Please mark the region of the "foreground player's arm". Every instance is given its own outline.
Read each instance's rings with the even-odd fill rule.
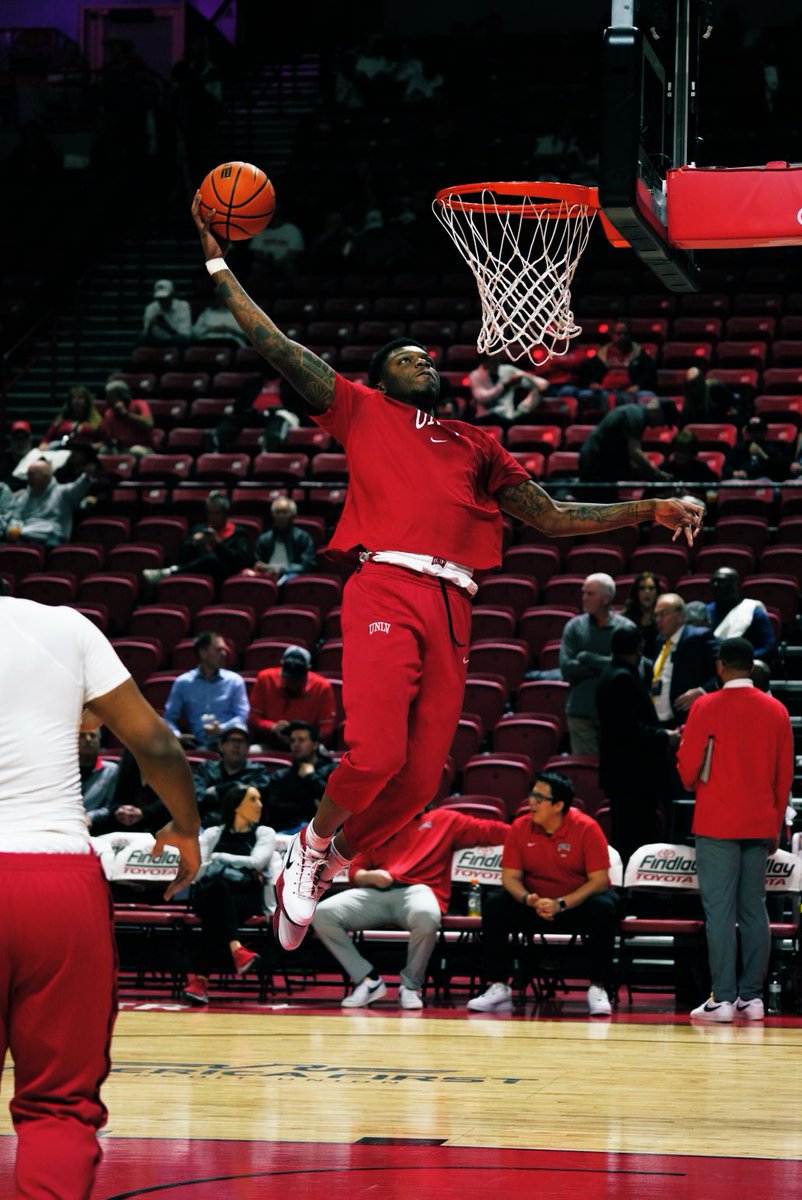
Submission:
[[[674,541],[683,533],[691,546],[700,528],[704,509],[701,504],[682,499],[656,499],[607,504],[595,504],[555,501],[535,482],[528,480],[516,485],[503,488],[495,494],[501,510],[550,536],[570,536],[601,532],[650,520],[674,530]]]
[[[178,873],[165,893],[166,900],[187,886],[193,879],[200,865],[200,850],[198,840],[200,821],[191,772],[182,748],[173,733],[142,695],[133,680],[129,679],[103,696],[93,699],[87,707],[93,716],[108,726],[115,735],[133,754],[143,778],[156,792],[171,813],[173,820],[158,833],[152,853],[156,858],[167,843],[179,851],[180,859]]]
[[[213,276],[217,291],[254,347],[287,381],[304,399],[311,409],[320,412],[328,410],[333,402],[336,375],[332,367],[303,346],[284,335],[248,295],[230,270],[226,269],[218,272]],[[206,261],[224,257],[223,251],[209,228],[215,212],[211,211],[205,222],[200,214],[200,194],[196,193],[192,207],[192,215],[199,232],[203,251]]]

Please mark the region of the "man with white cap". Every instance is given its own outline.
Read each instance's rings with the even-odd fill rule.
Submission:
[[[148,304],[144,312],[142,333],[139,344],[148,345],[186,345],[190,342],[192,325],[190,302],[176,299],[173,281],[166,279],[159,279],[154,285],[152,302]]]
[[[327,678],[310,670],[311,658],[309,651],[300,646],[290,646],[284,651],[280,667],[267,668],[258,673],[250,695],[249,728],[253,739],[271,748],[290,749],[289,726],[292,721],[302,721],[316,725],[324,742],[332,735],[336,720],[336,708],[333,689]]]

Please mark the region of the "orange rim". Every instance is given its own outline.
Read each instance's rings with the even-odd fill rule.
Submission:
[[[435,203],[455,211],[506,213],[530,217],[544,216],[555,219],[566,219],[571,215],[570,207],[581,206],[594,211],[599,210],[598,188],[554,182],[514,182],[486,182],[451,186],[440,190],[435,197]],[[493,200],[470,200],[465,198],[488,191],[493,194]],[[526,202],[498,202],[505,196],[526,198]],[[541,197],[543,202],[531,203]]]

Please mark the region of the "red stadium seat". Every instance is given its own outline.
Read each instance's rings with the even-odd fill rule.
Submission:
[[[214,398],[236,397],[242,387],[247,383],[258,382],[261,378],[261,372],[235,371],[219,371],[213,376],[209,389],[209,394]],[[203,395],[207,389],[203,387],[198,394]]]
[[[311,461],[310,478],[315,480],[336,482],[347,481],[349,476],[346,455],[342,453],[319,453]]]
[[[204,453],[195,462],[195,478],[199,481],[220,481],[226,485],[237,483],[246,478],[250,468],[250,460],[247,454],[241,453]]]
[[[787,395],[799,395],[802,391],[802,366],[789,366],[785,367],[773,367],[766,370],[763,374],[763,390],[769,394],[776,393]]]
[[[69,604],[76,598],[77,586],[75,577],[71,575],[58,575],[49,573],[30,573],[17,586],[16,595],[21,598],[35,601],[42,604],[59,606]]]
[[[794,577],[790,575],[785,578],[778,576],[750,576],[742,580],[742,596],[761,600],[767,609],[776,609],[779,613],[781,622],[786,633],[791,630],[798,610],[798,586]]]
[[[186,419],[188,406],[185,400],[155,399],[150,399],[148,403],[156,427],[166,430],[171,430],[179,425]]]
[[[295,607],[315,606],[324,618],[331,608],[340,603],[343,582],[330,576],[307,574],[297,576],[283,584],[281,598],[283,603]]]
[[[520,715],[504,716],[493,730],[493,753],[502,754],[509,752],[529,755],[534,770],[540,770],[546,761],[557,752],[560,735],[559,730],[550,722],[533,717]]]
[[[140,459],[139,476],[140,480],[159,480],[173,486],[189,478],[193,463],[192,457],[188,454],[147,454]]]
[[[269,667],[280,666],[284,651],[293,643],[281,640],[267,639],[254,639],[246,649],[243,661],[243,671],[260,671]]]
[[[802,589],[802,550],[799,546],[783,545],[776,545],[764,551],[760,558],[759,567],[761,575],[777,576],[782,575],[792,575],[796,580],[798,589]]]
[[[698,340],[714,344],[721,337],[722,319],[718,317],[683,316],[677,318],[673,321],[672,336],[679,341]]]
[[[691,341],[693,342],[667,342],[662,346],[661,359],[662,366],[667,369],[686,368],[693,366],[697,366],[704,370],[709,365],[712,358],[713,348],[712,343]]]
[[[208,372],[202,371],[168,371],[161,376],[159,387],[161,398],[166,399],[179,399],[190,400],[202,396],[208,391],[210,376]]]
[[[723,368],[753,367],[761,371],[765,364],[767,355],[766,343],[762,341],[723,341],[718,344],[716,360],[719,366]]]
[[[224,345],[205,345],[201,346],[190,346],[185,350],[182,365],[185,371],[191,372],[198,371],[208,372],[210,374],[226,369],[230,366],[232,357],[232,347]]]
[[[214,586],[210,577],[180,573],[163,578],[158,586],[158,601],[160,605],[169,605],[173,604],[186,606],[192,617],[202,606],[212,604],[214,593]]]
[[[303,480],[306,476],[310,460],[307,455],[298,451],[290,453],[262,453],[256,456],[253,461],[253,478],[262,482],[268,481],[279,484],[293,484]]]
[[[137,347],[132,351],[128,366],[128,373],[149,372],[159,375],[166,371],[177,368],[181,360],[181,349],[177,346],[154,347],[149,346]]]
[[[511,606],[519,618],[525,609],[534,605],[537,601],[537,588],[534,580],[515,575],[490,575],[479,584],[475,599],[476,604],[495,606],[493,605]]]
[[[98,466],[102,475],[114,483],[124,480],[132,480],[136,473],[136,458],[129,454],[99,454],[98,459]]]
[[[237,607],[220,604],[207,606],[199,609],[194,616],[193,627],[195,635],[207,630],[211,630],[219,634],[229,642],[233,649],[233,658],[238,662],[254,632],[256,622],[253,610],[248,606]]]
[[[220,590],[220,603],[236,607],[251,607],[257,620],[277,602],[278,588],[274,579],[246,574],[232,576],[225,580]]]
[[[577,452],[563,451],[555,451],[549,455],[546,464],[546,479],[563,478],[577,478],[579,456]]]
[[[563,437],[562,428],[558,425],[520,425],[509,428],[507,435],[507,447],[510,452],[529,450],[536,450],[548,455],[551,451],[561,448]]]
[[[143,570],[159,568],[164,565],[163,550],[161,546],[130,543],[112,548],[106,556],[105,569],[111,571],[119,571],[130,572],[136,575],[140,574]]]
[[[566,607],[539,607],[526,610],[522,615],[519,622],[519,636],[525,640],[529,648],[530,658],[537,658],[547,642],[560,639],[566,622],[578,613],[578,609]]]
[[[476,714],[463,713],[459,720],[449,753],[457,771],[462,771],[465,764],[471,757],[477,754],[484,734],[481,719]]]
[[[716,570],[723,568],[732,568],[737,571],[741,578],[750,573],[754,566],[754,553],[750,547],[741,545],[727,545],[723,543],[718,544],[700,549],[695,556],[694,569],[696,573],[712,575]]]
[[[709,574],[694,574],[681,577],[676,583],[676,591],[687,603],[693,601],[702,601],[706,603],[712,602],[713,598]]]
[[[321,618],[318,609],[292,607],[282,604],[273,607],[262,614],[258,626],[258,636],[262,638],[285,641],[301,645],[312,652],[321,633]]]
[[[526,642],[517,640],[484,640],[471,643],[469,650],[471,674],[500,675],[505,678],[511,691],[515,691],[520,684],[527,669],[529,656]]]
[[[312,428],[301,427],[288,430],[285,444],[289,452],[299,451],[306,454],[310,457],[318,453],[328,451],[333,444],[330,435],[324,430],[316,427]]]
[[[122,635],[128,627],[132,610],[137,598],[138,582],[136,575],[128,573],[110,573],[102,572],[86,576],[79,584],[77,598],[81,604],[98,601],[108,606],[109,618],[109,629],[114,636]]]
[[[726,515],[732,516],[737,515],[763,518],[768,516],[774,503],[774,490],[770,487],[735,487],[727,488],[726,483],[720,487],[717,497],[717,506],[719,520]]]
[[[153,673],[141,686],[141,690],[146,699],[158,713],[162,713],[165,707],[173,684],[178,675],[179,671],[165,671]]]
[[[481,720],[484,732],[489,732],[502,716],[506,702],[507,690],[502,682],[485,679],[472,678],[469,676],[466,682],[463,704],[465,713],[474,714]]]
[[[539,593],[552,576],[560,573],[560,554],[558,548],[554,547],[526,545],[513,547],[505,552],[502,564],[504,574],[534,578]]]
[[[494,820],[505,821],[509,819],[504,802],[494,797],[487,797],[484,802],[477,800],[471,800],[462,796],[455,798],[449,797],[437,806],[456,811],[479,820]]]
[[[727,319],[725,336],[728,340],[765,341],[771,342],[774,338],[776,329],[776,317],[765,315],[761,316],[735,316]]]
[[[130,533],[131,523],[127,518],[119,517],[93,517],[82,520],[74,535],[74,540],[86,543],[100,545],[105,554],[115,546],[130,541]]]
[[[165,655],[169,657],[179,641],[187,636],[190,624],[189,610],[184,606],[147,605],[139,607],[133,612],[127,632],[129,637],[139,639],[150,635],[159,639]]]
[[[495,606],[475,606],[472,611],[471,630],[471,636],[472,640],[513,638],[515,633],[515,612],[508,606],[503,607]]]
[[[625,568],[624,554],[620,548],[611,546],[600,546],[584,545],[569,549],[565,559],[565,572],[573,576],[579,575],[586,576],[591,573],[602,572],[614,576],[621,573]]]
[[[738,439],[738,431],[736,425],[729,423],[716,424],[712,423],[698,424],[690,423],[685,427],[687,431],[695,435],[700,448],[718,450],[727,449],[733,447]]]
[[[55,547],[50,550],[47,560],[47,568],[50,573],[71,575],[80,582],[86,575],[102,570],[104,559],[103,550],[101,546],[65,545]]]
[[[653,545],[640,547],[633,552],[630,561],[630,570],[636,574],[647,571],[663,577],[672,591],[679,577],[689,572],[689,558],[688,549],[680,545],[672,546],[663,546]]]
[[[608,801],[600,785],[598,759],[592,756],[554,756],[544,764],[544,769],[556,771],[570,779],[574,786],[575,794],[584,800],[587,812],[592,815]]]
[[[156,517],[145,517],[136,522],[132,532],[134,542],[161,545],[165,564],[173,564],[177,561],[188,532],[188,524],[185,518],[167,515]]]
[[[467,762],[463,770],[463,785],[466,792],[479,793],[494,796],[503,801],[509,820],[513,816],[519,804],[527,797],[531,781],[532,769],[523,762],[500,755],[484,755],[474,757]]]
[[[543,590],[541,599],[543,604],[550,607],[574,607],[579,609],[581,602],[581,591],[585,576],[583,575],[567,574],[553,577]]]
[[[114,639],[111,644],[136,683],[141,687],[145,682],[159,667],[163,656],[161,646],[157,638],[147,641],[130,638]]]
[[[519,688],[516,698],[516,713],[521,714],[545,714],[559,720],[561,730],[565,728],[565,707],[569,683],[562,681],[527,681]]]
[[[219,424],[234,401],[230,398],[225,398],[205,396],[201,394],[192,399],[189,410],[189,420],[193,426],[204,428],[210,428]]]

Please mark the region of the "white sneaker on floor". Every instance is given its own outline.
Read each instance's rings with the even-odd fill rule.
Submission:
[[[595,985],[591,985],[588,990],[587,995],[588,1007],[590,1016],[610,1016],[612,1012],[612,1006],[607,991],[602,987]]]
[[[318,902],[331,885],[331,880],[322,877],[328,854],[314,851],[306,846],[306,829],[302,829],[289,843],[281,870],[275,881],[277,908],[274,917],[274,930],[284,949],[294,949],[303,939],[303,933],[299,938],[289,937],[290,944],[283,940],[282,932],[291,933],[287,925],[305,928],[311,923]]]
[[[691,1011],[690,1016],[691,1020],[699,1020],[717,1023],[732,1023],[735,1015],[735,1005],[731,1002],[715,1002],[713,995],[704,1003]]]
[[[408,1010],[418,1010],[424,1008],[424,1003],[418,991],[400,985],[398,991],[398,1001],[400,1008]]]
[[[512,1008],[512,990],[510,986],[496,981],[490,985],[485,992],[469,1001],[467,1007],[470,1011],[485,1012],[499,1011]]]
[[[352,992],[341,1001],[341,1007],[348,1008],[361,1008],[366,1007],[385,996],[388,990],[385,983],[380,977],[376,982],[366,977],[356,986]]]
[[[765,1016],[765,1011],[763,999],[758,997],[745,1001],[738,997],[735,1004],[735,1016],[739,1018],[755,1021],[763,1020]]]

